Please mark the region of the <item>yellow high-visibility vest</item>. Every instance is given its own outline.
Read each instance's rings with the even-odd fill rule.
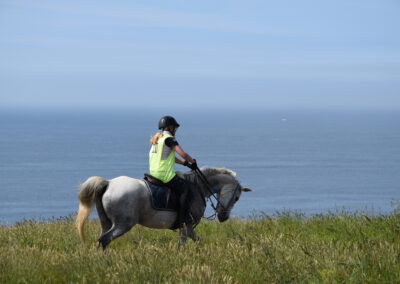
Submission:
[[[163,157],[163,153],[164,147],[169,147],[165,145],[165,140],[170,137],[174,137],[172,135],[164,134],[160,139],[159,137],[158,143],[152,146],[149,153],[149,160],[150,174],[156,178],[166,183],[170,181],[174,178],[176,174],[174,170],[175,162],[175,152],[176,151],[172,150],[167,157]]]

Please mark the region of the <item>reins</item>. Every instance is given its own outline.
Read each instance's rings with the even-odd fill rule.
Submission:
[[[205,176],[204,175],[197,166],[195,170],[195,171],[206,186],[207,191],[210,193],[210,196],[214,197],[218,204],[219,203],[223,208],[223,206],[215,195],[212,189],[212,187]],[[215,210],[214,206],[213,207]]]

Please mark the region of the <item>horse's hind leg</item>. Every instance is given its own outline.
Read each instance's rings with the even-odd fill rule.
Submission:
[[[103,217],[99,214],[101,226],[102,230],[99,239],[99,247],[102,242],[100,240],[107,232],[111,230],[112,225],[111,221],[106,217],[105,218]],[[104,246],[103,247],[104,249]]]
[[[110,230],[103,234],[102,235],[99,239],[99,242],[102,246],[103,250],[105,249],[112,240],[122,235],[130,230],[135,224],[134,224],[128,223],[130,224],[114,224],[111,228]]]
[[[107,216],[102,204],[98,204],[98,202],[96,202],[96,207],[99,217],[101,225],[102,231],[100,236],[104,235],[104,234],[110,230],[112,226],[112,222],[111,221]]]

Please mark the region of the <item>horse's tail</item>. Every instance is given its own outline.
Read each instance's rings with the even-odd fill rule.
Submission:
[[[86,220],[90,214],[93,203],[97,197],[101,197],[104,193],[108,186],[109,181],[101,177],[94,176],[87,179],[84,183],[80,185],[78,193],[78,197],[80,201],[78,213],[76,219],[76,224],[79,234],[81,240],[83,243],[85,239],[84,234],[84,224]]]

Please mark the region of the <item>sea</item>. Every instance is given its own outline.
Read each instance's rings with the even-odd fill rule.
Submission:
[[[176,136],[182,148],[197,160],[200,167],[224,167],[235,171],[242,185],[251,188],[251,192],[244,192],[232,212],[232,216],[244,218],[291,213],[306,215],[341,213],[390,214],[400,209],[400,111],[368,110],[230,110],[213,108],[214,109],[168,111],[137,109],[111,110],[107,109],[75,110],[0,110],[0,224],[12,225],[25,220],[45,221],[72,216],[78,209],[77,186],[91,176],[101,176],[108,179],[124,175],[140,179],[148,170],[149,139],[156,132],[159,118],[164,115],[173,115],[181,125]],[[184,167],[177,165],[175,170],[188,171]],[[213,214],[209,207],[206,214]]]

